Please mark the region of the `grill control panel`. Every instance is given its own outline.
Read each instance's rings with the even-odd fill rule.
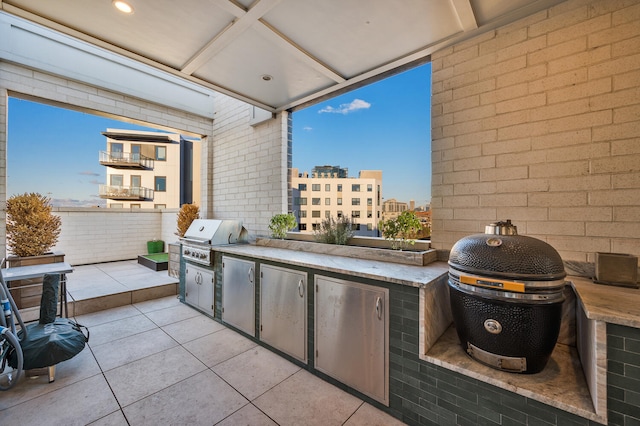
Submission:
[[[182,250],[183,257],[188,261],[205,265],[212,265],[211,252],[210,248],[205,248],[195,247],[188,245],[183,245]]]

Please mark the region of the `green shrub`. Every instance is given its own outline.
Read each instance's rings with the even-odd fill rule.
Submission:
[[[385,239],[392,241],[392,248],[398,250],[402,250],[415,243],[415,237],[422,228],[421,222],[420,221],[413,211],[404,211],[396,218],[385,221],[381,221],[379,224],[379,228]]]
[[[269,225],[269,229],[273,238],[284,239],[288,231],[296,228],[298,224],[294,215],[290,213],[286,214],[277,214],[272,217]]]
[[[342,245],[346,245],[348,241],[354,234],[355,224],[352,219],[347,216],[336,219],[331,217],[322,221],[316,231],[314,231],[314,237],[316,241],[324,243]]]

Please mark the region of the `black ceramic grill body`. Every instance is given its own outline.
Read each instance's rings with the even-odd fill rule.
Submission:
[[[561,323],[565,272],[563,262],[555,249],[541,240],[516,234],[498,235],[484,233],[461,238],[452,248],[449,259],[449,285],[451,308],[457,333],[463,348],[472,358],[491,367],[504,371],[531,374],[542,371],[548,362],[557,341]]]

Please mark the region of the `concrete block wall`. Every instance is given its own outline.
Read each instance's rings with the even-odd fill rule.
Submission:
[[[280,112],[275,118],[254,126],[248,125],[252,110],[250,105],[222,94],[217,94],[215,101],[216,108],[211,159],[211,172],[209,185],[213,188],[213,217],[220,219],[241,219],[248,230],[251,238],[268,235],[268,226],[270,218],[275,214],[288,212],[287,186],[288,164],[287,134],[288,112]]]
[[[137,123],[173,131],[177,130],[203,137],[203,157],[210,150],[207,145],[211,140],[210,136],[213,131],[213,120],[175,109],[170,106],[159,105],[123,94],[105,90],[69,79],[0,60],[0,252],[6,252],[5,202],[7,197],[6,190],[6,162],[12,160],[6,156],[7,136],[7,96],[13,96],[113,118],[124,117]],[[211,196],[211,188],[203,185],[201,191],[202,203],[206,206]],[[206,176],[209,169],[205,168],[201,171]]]
[[[558,5],[513,23],[443,49],[432,55],[432,153],[433,171],[432,182],[433,248],[447,250],[464,235],[481,232],[489,222],[510,218],[518,227],[519,233],[545,240],[557,249],[565,260],[594,262],[594,252],[620,252],[640,255],[640,0],[569,0]]]

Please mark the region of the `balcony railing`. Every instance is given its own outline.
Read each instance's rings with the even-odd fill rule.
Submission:
[[[137,200],[135,201],[153,200],[154,192],[152,189],[141,187],[122,186],[104,185],[99,185],[99,198],[119,200]]]
[[[146,157],[138,153],[128,153],[118,152],[100,151],[100,164],[106,166],[115,168],[138,169],[153,169],[154,165],[154,160],[148,157]]]

